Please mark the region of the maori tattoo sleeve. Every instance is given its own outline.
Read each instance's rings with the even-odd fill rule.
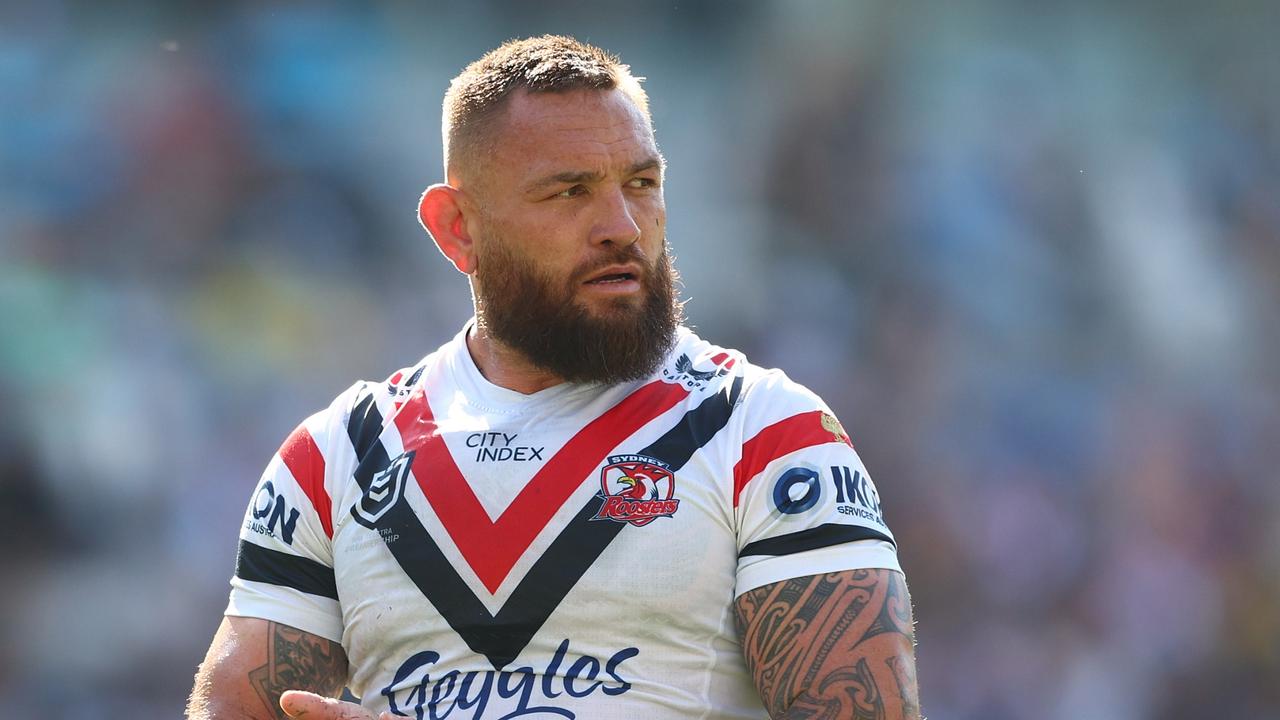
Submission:
[[[891,570],[865,569],[796,578],[752,590],[739,597],[735,605],[737,625],[747,664],[768,711],[773,719],[792,718],[879,720],[918,720],[920,716],[914,657],[914,636],[909,595],[901,574]]]
[[[267,663],[249,672],[249,679],[258,696],[270,712],[272,717],[288,720],[279,705],[281,694],[287,690],[304,690],[331,697],[337,696],[346,681],[348,666],[344,651],[338,643],[285,625],[271,622],[269,626]]]

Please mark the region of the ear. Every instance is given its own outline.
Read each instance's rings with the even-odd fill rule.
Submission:
[[[475,270],[474,244],[466,226],[461,191],[447,184],[434,184],[428,188],[421,197],[418,209],[418,215],[421,223],[431,236],[439,249],[461,273],[470,275]]]

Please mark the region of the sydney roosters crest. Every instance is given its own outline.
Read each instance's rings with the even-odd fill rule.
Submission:
[[[592,520],[611,520],[630,523],[635,526],[643,526],[657,518],[672,516],[678,508],[680,500],[674,498],[675,478],[667,463],[645,455],[618,455],[608,457],[608,464],[601,471],[601,496],[604,502]]]

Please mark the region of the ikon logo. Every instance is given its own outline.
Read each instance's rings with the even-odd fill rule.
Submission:
[[[813,508],[817,503],[821,495],[821,486],[819,480],[819,474],[816,470],[806,467],[791,467],[784,472],[775,483],[773,495],[774,504],[782,514],[799,514]]]
[[[410,451],[395,458],[387,468],[373,477],[366,492],[351,510],[353,517],[362,525],[374,529],[378,520],[386,514],[400,499],[415,453]]]

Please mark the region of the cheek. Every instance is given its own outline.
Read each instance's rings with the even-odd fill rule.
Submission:
[[[547,278],[554,282],[560,282],[578,270],[579,264],[585,261],[586,245],[581,242],[581,232],[566,219],[553,217],[542,217],[530,220],[520,225],[509,227],[505,237],[513,247],[514,252],[527,259],[541,277]]]
[[[525,213],[518,216],[509,216],[494,224],[495,238],[522,255],[539,260],[544,260],[553,253],[562,232],[555,218],[538,213]]]
[[[647,218],[645,224],[645,237],[651,247],[660,249],[665,244],[665,231],[666,217],[665,208],[661,201],[658,201],[652,212]]]
[[[660,197],[655,197],[639,205],[639,211],[654,224],[660,227],[665,224],[666,215],[664,203]]]

